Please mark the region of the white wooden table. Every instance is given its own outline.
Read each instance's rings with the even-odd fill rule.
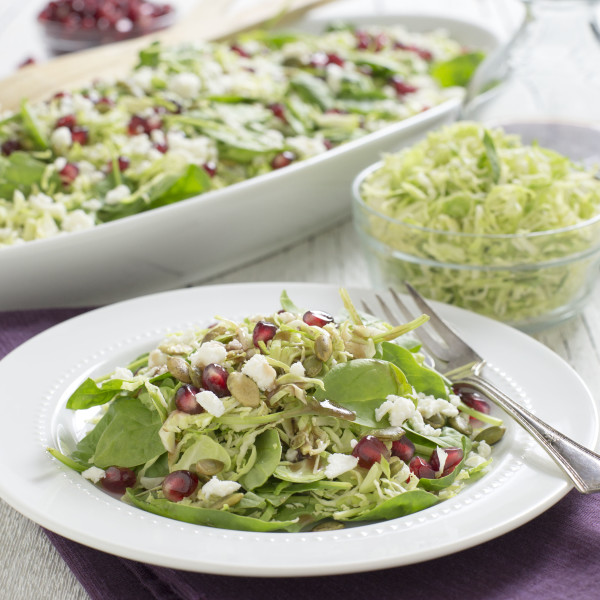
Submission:
[[[0,500],[0,598],[14,600],[84,600],[87,595],[40,529]],[[352,224],[346,221],[327,231],[271,256],[200,283],[204,284],[238,282],[284,281],[328,282],[346,286],[369,286],[369,276]],[[600,403],[600,288],[597,287],[592,301],[580,316],[565,324],[540,334],[536,337],[570,363],[589,385],[596,399]],[[43,0],[1,0],[0,5],[0,77],[9,74],[21,61],[30,56],[40,59],[45,56],[35,25],[35,16],[43,4]],[[498,0],[431,0],[427,3],[407,0],[402,5],[429,12],[438,11],[485,21],[505,34],[514,25],[515,17],[510,5]],[[350,2],[351,7],[372,10],[390,10],[399,5],[395,0],[366,2]],[[181,1],[183,11],[191,5],[192,0]],[[335,15],[338,8],[333,4],[329,9]],[[588,102],[598,104],[598,98],[590,98]]]

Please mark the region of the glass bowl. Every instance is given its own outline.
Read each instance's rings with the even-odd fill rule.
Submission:
[[[52,18],[49,11],[49,5],[39,15],[37,20],[45,45],[52,54],[61,54],[78,51],[97,46],[126,40],[153,33],[171,26],[175,22],[176,12],[172,6],[166,4],[154,5],[148,2],[142,2],[140,6],[164,10],[164,14],[149,12],[137,12],[128,16],[124,14],[118,18],[114,17],[110,20],[106,18],[88,15],[83,10],[76,12],[77,4],[72,2],[69,6],[72,12],[60,21]]]
[[[582,223],[561,229],[533,233],[500,235],[461,233],[435,230],[406,223],[385,215],[366,204],[361,195],[362,182],[383,163],[377,163],[362,171],[353,183],[353,218],[367,261],[373,285],[380,288],[391,286],[401,290],[404,281],[410,282],[420,293],[429,298],[456,305],[507,323],[529,332],[534,332],[574,316],[581,309],[596,283],[600,264],[600,214]],[[600,139],[600,131],[594,130],[596,144]],[[555,125],[560,128],[572,128],[567,125]]]

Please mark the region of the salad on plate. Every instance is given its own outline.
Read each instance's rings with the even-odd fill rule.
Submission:
[[[425,315],[398,327],[357,312],[345,290],[341,290],[345,311],[338,318],[314,308],[300,310],[283,291],[280,310],[268,315],[254,315],[238,320],[218,315],[210,326],[171,334],[148,353],[102,377],[83,381],[68,399],[67,409],[84,412],[90,423],[89,431],[72,448],[48,449],[53,456],[108,492],[119,494],[128,503],[158,515],[198,525],[253,531],[310,531],[342,528],[353,523],[391,519],[423,510],[453,496],[486,472],[491,462],[491,446],[503,437],[502,421],[490,415],[490,405],[472,389],[455,386],[431,368],[410,332],[428,320]]]
[[[203,42],[175,47],[149,46],[141,52],[136,68],[123,80],[95,81],[81,90],[60,92],[46,102],[33,104],[24,99],[19,111],[0,114],[0,248],[86,229],[224,187],[293,164],[417,114],[460,94],[483,54],[469,51],[441,30],[424,33],[413,33],[400,26],[367,27],[333,26],[321,35],[259,30],[226,42]]]

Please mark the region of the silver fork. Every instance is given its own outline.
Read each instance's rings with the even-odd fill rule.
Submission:
[[[574,441],[550,426],[514,401],[495,386],[482,375],[482,370],[486,363],[484,359],[455,332],[451,328],[416,291],[413,287],[405,283],[408,290],[419,310],[430,317],[429,323],[442,341],[436,339],[422,326],[414,332],[434,361],[435,369],[454,383],[465,384],[483,394],[504,410],[529,432],[548,453],[573,482],[577,490],[583,493],[591,493],[600,492],[600,456]],[[399,321],[381,295],[376,294],[377,299],[388,321],[392,324],[399,324]],[[414,317],[395,291],[390,288],[389,292],[406,319],[411,321]],[[363,300],[363,307],[369,314],[375,314]]]

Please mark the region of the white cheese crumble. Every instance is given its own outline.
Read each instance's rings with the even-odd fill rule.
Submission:
[[[478,444],[477,449],[477,453],[484,458],[487,459],[490,457],[491,453],[491,447],[484,441],[479,441]]]
[[[238,482],[227,480],[219,480],[215,475],[208,482],[204,484],[201,491],[205,498],[208,499],[213,496],[218,497],[224,497],[237,491],[241,486]]]
[[[197,96],[201,88],[201,81],[195,74],[187,72],[179,73],[171,77],[169,84],[169,90],[174,93],[185,99],[192,99]]]
[[[124,380],[133,378],[133,373],[129,369],[121,367],[117,367],[114,372],[112,376],[113,379],[117,379]]]
[[[97,483],[105,477],[105,471],[97,467],[93,466],[86,470],[81,473],[83,477],[93,482],[93,483]]]
[[[219,398],[212,392],[208,390],[204,390],[195,395],[196,400],[207,412],[216,417],[219,417],[223,415],[225,411],[225,406],[222,400]]]
[[[227,348],[220,342],[213,340],[212,341],[204,342],[197,351],[190,356],[190,361],[193,366],[201,369],[209,364],[222,364],[225,360],[227,356]]]
[[[437,471],[436,470],[436,475],[439,475],[443,473],[448,456],[445,451],[438,447],[437,449],[436,447],[436,452],[438,457],[439,467]]]
[[[158,367],[166,365],[167,357],[163,352],[157,349],[153,349],[149,354],[148,359],[148,367]]]
[[[342,474],[355,468],[358,463],[358,458],[354,456],[345,454],[335,453],[328,457],[328,463],[325,469],[325,476],[330,479],[335,478]]]
[[[464,463],[465,467],[473,468],[478,466],[486,462],[486,459],[476,453],[470,452]]]
[[[418,406],[418,410],[425,419],[429,419],[436,414],[440,414],[447,417],[453,417],[458,415],[458,409],[451,403],[443,399],[438,399],[431,395],[426,395],[422,393],[417,394]]]
[[[94,217],[86,213],[80,209],[76,209],[65,216],[62,222],[62,229],[69,232],[82,231],[92,228],[95,224]]]
[[[277,374],[274,368],[270,365],[262,354],[256,354],[249,360],[248,360],[242,369],[242,373],[248,376],[255,381],[261,391],[269,390],[275,383]]]
[[[302,363],[298,361],[297,361],[290,366],[290,374],[292,374],[298,377],[304,377],[305,375],[305,369]]]
[[[69,150],[72,144],[72,137],[70,129],[66,127],[59,127],[53,131],[50,137],[50,142],[55,151],[60,154],[66,154]]]
[[[131,195],[131,191],[127,185],[121,184],[108,192],[105,197],[105,202],[110,205],[118,204],[127,198]]]
[[[392,427],[400,427],[408,419],[414,416],[416,410],[414,402],[410,398],[395,396],[397,395],[388,395],[385,401],[376,409],[375,414],[376,419],[380,421],[384,416],[389,414],[390,423]]]

